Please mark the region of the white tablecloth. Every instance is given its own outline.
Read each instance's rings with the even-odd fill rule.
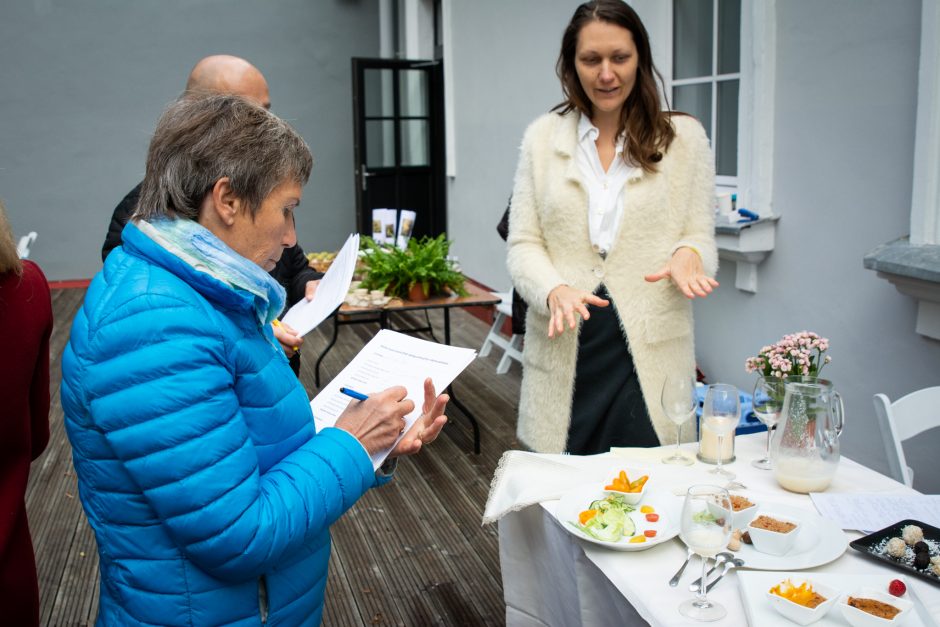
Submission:
[[[687,586],[700,575],[700,563],[695,556],[675,589],[667,584],[686,556],[685,546],[678,538],[640,552],[611,551],[573,537],[551,514],[558,501],[548,501],[504,516],[499,522],[499,545],[508,626],[588,626],[649,624],[666,626],[698,624],[678,614],[679,603],[693,596]],[[737,461],[728,466],[748,488],[741,491],[757,502],[783,503],[816,511],[809,497],[786,492],[776,484],[772,472],[755,469],[749,463],[763,454],[766,434],[737,437],[736,446]],[[843,456],[830,492],[913,492],[902,485]],[[716,483],[703,473],[714,467],[698,462],[688,468],[653,464],[647,459],[634,462],[626,458],[611,457],[612,463],[629,468],[646,467],[657,489],[680,489],[694,483]],[[800,572],[807,573],[873,573],[889,579],[902,573],[861,556],[852,548],[832,563]],[[708,595],[726,607],[729,616],[710,625],[736,627],[747,624],[736,575],[733,570]],[[915,578],[904,576],[933,615],[940,617],[940,588]],[[580,458],[571,455],[563,461],[577,467]],[[852,540],[861,536],[857,533],[846,532]],[[690,453],[696,449],[694,444],[684,445]]]

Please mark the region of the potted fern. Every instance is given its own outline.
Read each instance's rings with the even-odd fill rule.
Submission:
[[[423,300],[429,296],[451,292],[465,296],[464,277],[447,258],[451,242],[442,234],[436,237],[410,238],[406,249],[380,245],[367,236],[362,239],[363,259],[365,270],[361,286],[370,290],[381,289],[389,296],[412,300]]]

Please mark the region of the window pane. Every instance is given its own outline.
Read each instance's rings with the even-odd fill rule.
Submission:
[[[370,168],[391,167],[395,166],[395,155],[394,122],[389,120],[367,120],[365,124],[366,128],[366,165]]]
[[[673,89],[673,109],[687,113],[698,119],[703,125],[708,136],[712,138],[711,126],[712,104],[711,83],[678,86]]]
[[[740,44],[741,0],[719,0],[718,35],[718,74],[736,73],[740,71]]]
[[[713,0],[674,0],[674,58],[673,79],[680,79],[712,75],[713,36]]]
[[[429,139],[428,135],[429,125],[427,120],[401,120],[402,153],[402,166],[425,166],[429,165],[428,153]]]
[[[717,131],[714,143],[716,156],[716,174],[726,176],[737,176],[738,126],[738,111],[739,81],[735,80],[719,81],[717,85],[718,114],[717,119]]]
[[[364,89],[365,111],[366,117],[390,117],[394,116],[393,69],[364,69]]]
[[[400,70],[400,116],[428,116],[428,109],[427,71],[423,70]]]

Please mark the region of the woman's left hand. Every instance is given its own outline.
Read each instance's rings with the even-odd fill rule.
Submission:
[[[675,252],[667,264],[656,273],[645,276],[646,282],[656,282],[668,277],[687,298],[692,299],[696,297],[705,297],[713,291],[719,284],[716,280],[704,274],[701,258],[694,250],[686,247],[680,247]]]
[[[446,417],[443,413],[449,398],[447,394],[436,396],[432,380],[428,377],[424,383],[424,402],[421,415],[398,443],[389,455],[389,458],[415,454],[420,451],[423,445],[428,444],[434,441],[447,421]]]

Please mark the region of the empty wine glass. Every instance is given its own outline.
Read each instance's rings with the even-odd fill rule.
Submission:
[[[700,621],[716,621],[726,616],[727,612],[723,606],[707,599],[707,588],[706,574],[707,558],[713,557],[727,546],[732,532],[732,507],[728,491],[720,487],[711,485],[695,485],[690,487],[686,495],[681,515],[680,538],[690,549],[702,558],[702,577],[697,597],[679,604],[679,611],[683,616]]]
[[[762,459],[755,460],[751,462],[754,467],[766,470],[772,469],[773,465],[770,456],[770,448],[772,432],[779,419],[784,395],[784,380],[776,377],[759,377],[755,384],[753,394],[753,411],[762,424],[767,427],[767,441],[765,455]]]
[[[738,390],[735,386],[726,384],[714,384],[709,386],[704,401],[702,419],[703,425],[716,434],[718,443],[717,466],[707,473],[730,479],[734,479],[736,475],[722,467],[723,447],[724,437],[732,435],[739,422],[740,416],[740,399]]]
[[[681,432],[682,425],[690,419],[695,413],[697,402],[695,391],[695,378],[689,374],[668,374],[664,381],[661,396],[661,403],[664,413],[677,427],[676,447],[671,455],[662,459],[663,463],[669,464],[690,465],[694,463],[692,459],[680,452]]]

